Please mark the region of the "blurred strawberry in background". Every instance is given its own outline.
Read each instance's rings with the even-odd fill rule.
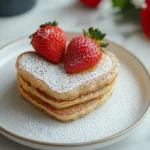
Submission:
[[[150,0],[146,0],[146,8],[143,8],[141,12],[141,17],[143,29],[148,38],[150,38]]]
[[[102,0],[80,0],[80,2],[84,4],[84,5],[89,7],[96,8],[99,4],[101,1]]]
[[[146,0],[147,5],[150,6],[150,0]]]

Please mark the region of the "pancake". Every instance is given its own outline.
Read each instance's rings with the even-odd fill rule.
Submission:
[[[52,106],[43,101],[39,98],[25,90],[22,86],[23,85],[19,85],[19,88],[21,96],[33,104],[34,106],[43,111],[47,114],[63,122],[70,122],[78,119],[79,118],[86,116],[89,113],[97,108],[98,108],[104,105],[105,101],[106,102],[108,98],[109,99],[113,92],[113,88],[106,94],[97,98],[83,103],[68,107],[69,108],[59,109],[53,108]]]
[[[103,87],[107,84],[111,83],[113,80],[117,75],[119,71],[119,64],[117,58],[111,53],[107,52],[103,53],[102,58],[98,65],[96,69],[90,72],[86,72],[81,74],[73,74],[71,75],[66,73],[64,69],[64,65],[63,63],[57,64],[53,64],[40,57],[37,53],[33,52],[25,52],[18,57],[17,61],[16,66],[18,73],[18,75],[20,75],[26,80],[31,83],[31,86],[37,88],[46,93],[50,96],[58,100],[72,100],[76,99],[82,95],[96,91]]]
[[[44,92],[37,88],[33,87],[32,87],[31,83],[24,79],[23,77],[19,76],[18,77],[18,82],[25,90],[39,98],[43,101],[49,104],[53,107],[59,109],[65,108],[71,106],[85,102],[89,100],[94,99],[101,96],[102,95],[106,94],[109,90],[110,91],[115,84],[117,76],[113,80],[111,83],[105,85],[101,88],[96,91],[83,95],[82,95],[76,99],[72,100],[59,100],[59,101],[56,99],[50,96]]]

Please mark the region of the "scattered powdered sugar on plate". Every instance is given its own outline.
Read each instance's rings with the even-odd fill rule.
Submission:
[[[127,52],[123,50],[120,46],[115,46],[115,44],[111,47],[110,43],[110,50],[117,55],[120,60],[121,67],[120,68],[120,74],[117,81],[116,88],[113,95],[107,102],[103,107],[93,112],[87,116],[74,122],[70,123],[62,123],[56,120],[33,107],[31,104],[19,97],[19,92],[17,88],[16,73],[15,63],[18,55],[25,50],[29,50],[28,39],[25,43],[24,39],[23,42],[7,47],[7,49],[2,52],[1,58],[1,62],[3,62],[0,67],[0,75],[1,79],[0,90],[0,127],[5,129],[11,133],[19,136],[25,138],[38,141],[38,142],[59,143],[65,144],[70,143],[74,143],[89,142],[109,137],[117,134],[128,128],[138,121],[147,109],[149,105],[149,100],[150,94],[149,90],[150,86],[148,76],[145,71],[141,64],[132,56]],[[8,57],[8,51],[10,55]],[[9,57],[11,54],[13,57]]]
[[[94,140],[98,140],[112,136],[124,130],[135,123],[139,119],[143,113],[143,106],[145,105],[143,100],[142,84],[137,76],[136,77],[132,70],[122,63],[121,62],[121,67],[120,74],[117,81],[116,88],[112,97],[108,101],[102,108],[97,110],[90,114],[86,117],[71,123],[62,123],[56,120],[34,108],[31,104],[26,102],[27,106],[24,103],[21,108],[17,107],[17,111],[15,110],[16,113],[12,119],[17,123],[15,128],[16,132],[23,136],[28,138],[33,139],[40,141],[56,143],[75,143],[88,142]]]
[[[67,75],[65,70],[64,69],[64,65],[62,64],[55,65],[48,62],[42,58],[40,57],[35,53],[26,53],[22,58],[20,61],[20,67],[26,71],[30,73],[36,78],[45,82],[48,86],[50,88],[55,91],[59,93],[62,93],[71,91],[79,86],[84,84],[88,81],[93,80],[98,77],[105,74],[112,69],[112,62],[111,58],[106,55],[105,54],[102,62],[101,60],[97,68],[93,71],[89,73],[79,74],[71,75]]]

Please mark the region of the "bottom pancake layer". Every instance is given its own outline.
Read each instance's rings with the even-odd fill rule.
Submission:
[[[104,105],[105,103],[110,97],[113,93],[114,87],[106,94],[95,99],[79,104],[62,109],[58,109],[54,108],[50,105],[43,101],[41,99],[30,93],[26,90],[20,85],[19,88],[21,96],[33,104],[34,106],[43,111],[47,114],[50,115],[55,118],[63,122],[70,122],[78,119],[79,118],[86,116],[89,113],[97,108],[98,108]]]

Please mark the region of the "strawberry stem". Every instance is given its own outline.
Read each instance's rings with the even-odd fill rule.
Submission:
[[[42,28],[46,26],[57,26],[58,24],[55,20],[52,22],[47,22],[44,24],[40,25],[40,28]]]
[[[88,32],[83,29],[83,33],[85,37],[88,37],[94,39],[100,46],[101,47],[105,48],[110,44],[108,43],[102,43],[101,40],[103,40],[105,38],[106,34],[101,32],[99,29],[95,29],[92,27],[91,26],[88,30]]]

